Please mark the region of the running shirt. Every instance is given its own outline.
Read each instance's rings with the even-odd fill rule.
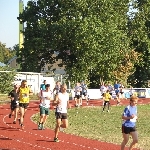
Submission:
[[[57,85],[55,86],[56,94],[60,92],[60,86]]]
[[[113,86],[112,85],[108,85],[107,89],[108,89],[111,94],[113,90]]]
[[[105,101],[109,101],[111,97],[112,96],[108,93],[104,93],[104,97],[103,95]]]
[[[102,94],[105,93],[106,93],[107,89],[103,84],[100,88],[100,90]]]
[[[50,100],[45,98],[48,97],[52,97],[52,92],[50,91],[41,91],[43,92],[39,92],[39,97],[41,97],[42,101],[41,100],[40,106],[47,108],[50,108]]]
[[[82,91],[82,95],[84,93],[87,93],[87,85],[85,84],[81,84]]]
[[[46,90],[45,84],[41,84],[40,89],[42,90]]]
[[[19,103],[29,103],[29,97],[30,89],[31,88],[27,87],[22,88],[24,87],[20,87],[19,92],[19,100],[20,98]]]
[[[56,112],[65,113],[67,113],[67,107],[69,99],[69,95],[66,91],[66,93],[58,93],[58,100],[61,101],[60,104],[58,104],[56,108]]]
[[[14,98],[14,100],[11,100],[11,104],[14,105],[19,105],[19,101],[18,98],[19,94],[15,92],[17,91],[13,90],[7,95]]]
[[[81,95],[82,88],[80,86],[76,86],[75,89],[75,95]]]
[[[128,106],[124,109],[123,116],[128,117],[133,116],[131,115],[135,115],[136,116],[132,119],[127,120],[123,120],[123,121],[122,125],[128,127],[135,127],[137,116],[137,106],[129,106],[131,105]]]

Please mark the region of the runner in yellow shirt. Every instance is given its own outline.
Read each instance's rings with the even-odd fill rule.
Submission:
[[[19,123],[21,127],[21,129],[25,129],[24,128],[23,122],[25,113],[29,104],[29,96],[32,92],[30,88],[28,87],[26,79],[25,81],[24,79],[21,83],[21,85],[19,89],[19,104],[20,114],[20,118]]]
[[[106,93],[105,92],[103,98],[104,96],[104,104],[103,111],[102,111],[103,113],[106,106],[107,104],[108,108],[107,112],[109,112],[110,101],[109,103],[110,99],[111,101],[111,95],[109,94],[109,90],[107,90]]]

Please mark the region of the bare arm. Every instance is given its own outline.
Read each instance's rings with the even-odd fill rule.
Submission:
[[[58,95],[56,95],[52,103],[53,106],[55,106],[59,104],[59,102]]]

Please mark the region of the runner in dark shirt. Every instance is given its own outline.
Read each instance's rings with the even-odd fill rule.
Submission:
[[[18,85],[14,85],[14,89],[8,94],[9,99],[10,97],[11,103],[10,105],[11,111],[9,115],[9,117],[10,119],[13,114],[14,114],[14,119],[13,123],[16,124],[17,116],[19,108],[19,102],[18,95],[19,97],[18,90],[19,86]]]

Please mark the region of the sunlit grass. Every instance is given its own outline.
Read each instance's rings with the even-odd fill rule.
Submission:
[[[118,107],[111,107],[111,109],[110,113],[106,112],[102,113],[102,111],[101,107],[80,108],[74,108],[69,110],[68,113],[69,125],[68,129],[65,130],[66,133],[68,133],[88,138],[103,141],[119,144],[122,142],[121,125],[122,121],[121,119],[121,115],[124,109],[124,106],[120,106]],[[139,142],[138,147],[141,149],[145,150],[149,150],[150,148],[150,118],[150,105],[139,105],[138,108],[138,117],[137,128],[139,135]],[[55,127],[55,120],[54,111],[51,111],[51,113],[47,121],[46,126],[49,128],[54,129]],[[36,123],[39,119],[39,114],[36,114],[33,118],[33,119]],[[131,142],[130,140],[129,143]]]

